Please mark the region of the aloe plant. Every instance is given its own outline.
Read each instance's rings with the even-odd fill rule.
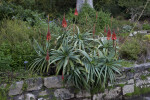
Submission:
[[[36,51],[37,55],[37,56],[32,62],[29,66],[29,70],[32,70],[30,71],[41,73],[48,72],[48,71],[50,68],[49,64],[50,60],[48,61],[46,60],[47,50],[48,50],[50,45],[49,44],[47,41],[46,44],[45,48],[41,46],[40,45],[34,38],[33,46],[35,51]]]
[[[61,49],[55,50],[51,53],[52,55],[51,60],[52,58],[52,60],[49,65],[53,63],[56,63],[57,69],[56,67],[57,75],[62,69],[63,74],[65,74],[71,70],[71,68],[75,68],[77,64],[81,64],[80,56],[77,52],[77,50],[76,50],[72,47],[67,44],[69,43],[65,43],[69,41],[67,41],[65,41],[60,48]]]

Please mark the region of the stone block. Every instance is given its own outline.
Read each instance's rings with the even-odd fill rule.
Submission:
[[[43,92],[42,90],[39,94],[39,96],[44,96],[48,95],[48,93],[45,89]]]
[[[27,86],[27,91],[29,91],[40,90],[41,89],[43,85],[43,81],[42,78],[31,78],[26,80]]]
[[[93,96],[93,100],[103,100],[103,93],[98,93],[100,94],[96,94]]]
[[[44,86],[46,86],[48,88],[59,88],[63,87],[62,80],[61,81],[61,76],[56,76],[52,77],[44,78]]]
[[[134,85],[126,85],[124,86],[122,92],[123,90],[123,95],[127,94],[128,93],[133,93],[134,91]]]
[[[60,98],[62,100],[66,99],[70,99],[74,97],[74,94],[70,93],[71,92],[67,89],[63,88],[64,89],[57,89],[54,91],[54,95],[56,98]]]
[[[91,96],[89,92],[83,91],[79,91],[81,92],[77,93],[76,97],[78,98],[85,97],[90,97]]]
[[[19,82],[15,82],[17,83],[13,84],[10,86],[8,95],[11,96],[21,94],[22,92],[23,83],[25,82],[21,81]]]
[[[24,97],[24,95],[20,95],[13,97],[13,100],[25,100]]]
[[[31,94],[32,93],[29,93],[25,94],[25,100],[36,100],[36,99],[35,95]]]
[[[130,79],[129,81],[128,79],[128,84],[134,84],[134,79]]]
[[[117,87],[113,89],[110,89],[108,92],[108,94],[107,92],[104,98],[106,100],[113,99],[117,98],[120,94],[121,90],[121,87]],[[100,100],[100,99],[99,98],[99,100]]]
[[[147,80],[139,80],[141,79],[137,80],[136,81],[135,85],[136,83],[136,87],[140,87],[140,86],[148,84],[150,82]]]

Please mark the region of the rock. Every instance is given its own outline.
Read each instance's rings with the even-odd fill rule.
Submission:
[[[67,89],[56,89],[54,92],[55,97],[59,98],[63,100],[64,99],[70,99],[74,97],[74,94],[70,93],[71,92]]]
[[[26,81],[27,85],[27,91],[40,90],[41,89],[43,85],[43,81],[42,78],[33,78],[29,79]]]
[[[15,100],[24,100],[24,95],[18,95],[20,96],[16,96],[12,99]]]
[[[130,79],[134,78],[134,73],[133,72],[129,72],[127,73],[126,74],[126,79]]]
[[[76,97],[78,98],[85,97],[90,97],[91,96],[90,93],[89,93],[85,91],[81,91],[83,92],[79,91],[81,92],[77,93]]]
[[[93,96],[93,100],[103,100],[103,93],[98,93],[100,94],[96,94]]]
[[[150,100],[150,97],[143,97],[143,100]]]
[[[135,73],[134,75],[134,79],[140,79],[141,73]]]
[[[92,100],[87,98],[81,100]],[[93,99],[93,100],[96,100],[96,99]],[[98,99],[97,100],[98,100]]]
[[[61,81],[61,76],[56,76],[52,77],[44,78],[44,86],[46,86],[48,88],[59,88],[63,87],[62,80]]]
[[[29,93],[25,95],[25,100],[36,100],[36,98],[33,94]]]
[[[45,90],[46,91],[41,91],[39,94],[39,96],[44,96],[48,95],[47,91]]]
[[[113,89],[112,89],[109,91],[108,92],[104,98],[106,100],[110,99],[114,99],[118,97],[119,96],[121,91],[121,87],[117,87]]]
[[[17,95],[22,93],[22,87],[24,82],[22,81],[18,82],[15,82],[17,83],[13,84],[10,86],[8,95],[10,96]]]
[[[140,86],[148,84],[150,82],[147,80],[136,80],[136,87],[140,87]]]
[[[137,32],[140,34],[144,34],[142,35],[147,34],[147,30],[142,30]]]
[[[128,93],[133,93],[134,91],[134,85],[126,85],[124,86],[122,92],[123,90],[123,95],[127,94]]]
[[[47,100],[43,98],[42,98],[38,98],[38,100]]]
[[[145,69],[149,69],[150,67],[150,63],[145,63],[144,65]]]
[[[128,84],[134,84],[134,79],[130,79],[129,81],[128,79]]]
[[[131,37],[137,34],[138,32],[135,31],[135,32],[129,34],[130,37],[131,35]]]

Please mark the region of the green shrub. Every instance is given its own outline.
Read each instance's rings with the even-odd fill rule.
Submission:
[[[8,61],[7,63],[8,65],[6,66],[8,70],[17,70],[23,68],[24,68],[24,61],[28,61],[30,62],[33,58],[35,56],[35,52],[34,52],[32,47],[30,43],[26,42],[23,42],[19,43],[14,44],[16,45],[11,45],[7,43],[5,43],[1,44],[0,50],[0,52],[1,50],[3,55],[0,56],[4,56],[7,57],[6,61]],[[4,69],[3,71],[6,69],[2,67],[6,67],[4,66],[0,66],[0,68]],[[3,58],[4,60],[2,60],[2,63],[6,63],[4,58]]]
[[[144,40],[149,41],[150,41],[150,35],[145,35],[143,38]]]
[[[110,24],[110,14],[108,13],[106,13],[101,10],[102,11],[97,11],[97,22],[96,19],[96,10],[93,9],[88,6],[90,5],[85,4],[84,6],[83,4],[82,10],[76,18],[75,18],[74,14],[74,10],[71,9],[67,15],[66,14],[66,19],[68,19],[69,23],[75,22],[75,20],[77,24],[80,28],[81,30],[82,28],[81,32],[92,31],[93,29],[94,24],[96,23],[96,34],[97,34],[102,31],[103,31],[103,30],[105,26],[106,25]]]
[[[15,43],[19,43],[25,41],[31,41],[29,40],[36,36],[40,34],[36,33],[38,32],[33,29],[35,28],[33,28],[25,22],[24,22],[20,20],[3,20],[1,24],[0,30],[1,34],[0,35],[0,43],[8,41],[7,42],[14,45]]]
[[[143,30],[150,30],[150,24],[146,23],[144,24],[143,25]]]
[[[121,47],[120,51],[120,55],[124,58],[128,59],[129,60],[137,60],[139,54],[143,51],[144,51],[144,46],[141,46],[140,42],[138,40],[134,39],[128,39]]]
[[[11,58],[10,68],[12,68],[12,70],[18,70],[20,68],[24,67],[24,61],[30,61],[34,55],[35,53],[31,44],[33,43],[31,42],[33,37],[37,37],[39,35],[37,30],[36,30],[25,22],[24,22],[20,20],[3,20],[2,24],[1,22],[0,33],[0,51],[2,51],[4,55],[5,56],[9,55]]]
[[[11,70],[11,69],[10,65],[12,60],[10,55],[5,55],[3,51],[0,51],[0,71],[2,71]]]
[[[3,20],[5,18],[15,19],[19,19],[25,21],[27,21],[30,25],[34,26],[32,25],[37,25],[41,24],[46,20],[42,19],[44,18],[44,13],[40,13],[40,14],[35,11],[33,11],[29,9],[24,9],[22,6],[18,5],[13,4],[15,3],[10,3],[3,1],[2,2],[0,5],[0,11],[1,15],[0,16],[0,20]],[[28,3],[29,5],[29,2]]]

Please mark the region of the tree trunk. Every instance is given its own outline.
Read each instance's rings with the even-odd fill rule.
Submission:
[[[91,6],[89,7],[93,8],[93,0],[87,0],[87,3]]]
[[[92,9],[93,7],[93,0],[77,0],[76,4],[78,12],[80,12],[82,8],[83,4],[87,3],[88,4],[89,4]]]

